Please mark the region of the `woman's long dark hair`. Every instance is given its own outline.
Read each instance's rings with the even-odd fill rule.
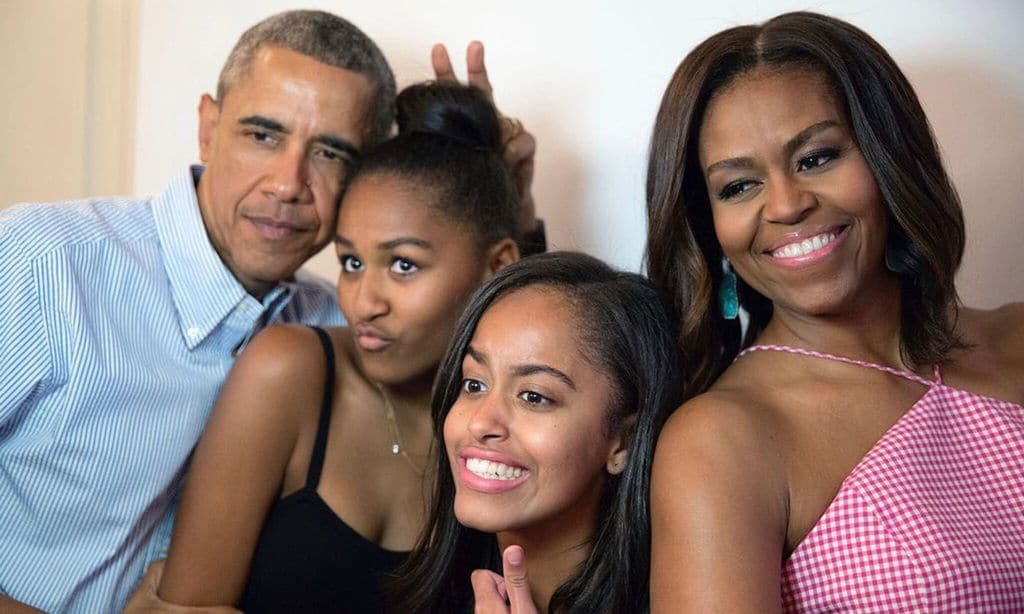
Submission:
[[[855,138],[878,185],[889,214],[886,264],[900,275],[902,288],[900,344],[902,357],[912,366],[941,362],[959,343],[954,333],[957,296],[953,281],[964,249],[964,224],[959,198],[944,169],[930,126],[910,83],[884,49],[866,33],[843,21],[814,13],[799,12],[780,15],[759,26],[738,26],[713,35],[690,52],[678,67],[664,95],[651,139],[647,180],[648,240],[645,259],[649,277],[673,302],[681,321],[677,344],[689,371],[686,396],[702,392],[763,329],[772,315],[772,303],[739,279],[740,302],[750,315],[749,329],[741,341],[738,320],[723,320],[717,298],[722,281],[722,253],[713,228],[707,190],[698,156],[699,131],[708,104],[714,94],[748,71],[763,66],[804,68],[822,72],[843,104]]]
[[[589,555],[575,574],[558,588],[550,602],[551,612],[640,612],[647,609],[650,550],[649,486],[654,446],[665,419],[680,401],[681,378],[674,343],[675,326],[668,308],[656,290],[639,275],[615,271],[601,261],[579,253],[557,252],[530,257],[501,270],[474,295],[462,316],[435,380],[431,409],[436,440],[443,442],[443,427],[446,416],[461,392],[463,360],[480,319],[490,306],[508,294],[529,287],[541,286],[561,292],[571,304],[580,346],[597,369],[608,376],[616,392],[609,415],[609,428],[621,428],[625,417],[636,415],[635,427],[627,436],[629,447],[626,469],[618,476],[609,476],[600,500],[597,523]],[[394,593],[394,611],[444,613],[467,611],[472,604],[471,572],[479,567],[500,570],[495,537],[460,525],[454,515],[455,484],[448,458],[442,449],[436,460],[436,481],[429,522],[409,560],[398,570]]]

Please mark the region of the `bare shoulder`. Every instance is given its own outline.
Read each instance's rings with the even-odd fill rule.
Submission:
[[[311,327],[295,324],[281,324],[268,327],[258,333],[242,353],[237,362],[235,368],[271,379],[274,384],[286,383],[291,378],[301,373],[309,374],[313,368],[320,366],[322,370],[326,362],[315,333]]]
[[[1024,355],[1024,302],[1007,304],[994,310],[985,310],[966,308],[961,309],[958,327],[969,344],[990,348],[1005,358],[1020,360]]]
[[[1024,303],[1015,303],[991,310],[964,308],[959,310],[956,326],[957,335],[964,345],[952,351],[943,367],[943,378],[949,385],[983,395],[1016,403],[1024,403]]]
[[[314,331],[306,326],[291,324],[270,326],[258,333],[238,358],[229,376],[215,411],[214,419],[227,412],[235,415],[231,421],[258,421],[266,426],[285,427],[292,432],[311,419],[315,420],[326,379],[325,372],[327,361]]]
[[[668,420],[656,446],[651,491],[652,552],[651,577],[652,612],[765,611],[764,604],[779,602],[779,567],[786,533],[787,507],[786,472],[773,431],[777,428],[770,412],[764,412],[754,397],[738,390],[714,389],[685,403]]]
[[[713,389],[686,402],[669,418],[659,439],[658,453],[682,460],[683,456],[690,462],[708,462],[719,468],[734,467],[740,471],[743,467],[758,466],[764,468],[766,463],[776,463],[777,454],[774,450],[778,426],[774,411],[745,390],[726,389]]]

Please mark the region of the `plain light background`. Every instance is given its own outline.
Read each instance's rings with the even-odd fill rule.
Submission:
[[[518,2],[377,0],[292,2],[281,0],[216,1],[206,0],[79,0],[88,20],[115,11],[136,46],[104,55],[80,77],[63,77],[54,62],[82,62],[81,54],[95,47],[97,27],[89,26],[92,44],[71,36],[61,43],[71,51],[34,60],[57,41],[26,26],[21,18],[33,0],[0,0],[3,32],[18,37],[0,63],[8,85],[4,154],[21,165],[0,164],[0,185],[58,185],[61,174],[73,170],[91,177],[105,170],[93,162],[91,175],[81,161],[93,159],[94,141],[108,132],[95,129],[95,107],[74,102],[84,93],[96,96],[95,74],[116,60],[133,83],[118,100],[131,102],[119,115],[132,123],[120,138],[125,161],[115,169],[132,173],[122,189],[139,195],[159,192],[173,175],[197,158],[196,109],[200,94],[214,89],[218,72],[236,38],[250,25],[275,12],[291,8],[319,8],[338,13],[360,26],[379,44],[394,69],[400,86],[431,77],[428,52],[433,42],[446,42],[461,74],[465,46],[472,39],[482,39],[499,109],[522,120],[539,141],[534,189],[540,215],[546,220],[550,247],[587,251],[625,269],[640,270],[645,234],[644,177],[650,129],[663,89],[683,56],[704,38],[726,27],[761,21],[784,11],[808,9],[833,15],[865,29],[891,53],[914,85],[933,124],[949,171],[961,193],[967,222],[967,251],[959,279],[960,294],[968,304],[989,307],[1024,298],[1024,267],[1018,254],[1024,221],[1024,174],[1018,164],[1024,157],[1024,3],[1014,0],[909,0],[652,2],[522,0]],[[56,127],[62,121],[72,121],[88,137],[82,145],[67,128],[44,140],[38,136],[46,125]],[[335,278],[337,267],[328,249],[309,264],[320,276]],[[12,109],[11,103],[21,91],[30,92],[27,103]]]

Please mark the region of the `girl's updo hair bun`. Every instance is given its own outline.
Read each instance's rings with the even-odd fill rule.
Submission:
[[[407,181],[430,194],[432,206],[452,220],[466,226],[485,244],[492,244],[504,238],[518,239],[517,227],[518,197],[514,183],[502,159],[500,125],[496,109],[484,93],[476,87],[444,82],[427,82],[406,87],[398,96],[396,103],[398,134],[367,152],[361,161],[355,180],[373,174],[391,176]]]
[[[396,101],[397,112],[396,116],[399,134],[418,133],[433,134],[461,141],[470,146],[500,152],[500,129],[496,109],[479,88],[452,83],[428,82],[409,86],[403,90]]]

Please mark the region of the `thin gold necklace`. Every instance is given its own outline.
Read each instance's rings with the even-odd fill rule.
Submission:
[[[402,444],[401,437],[395,414],[394,406],[382,383],[375,383],[383,400],[386,418],[391,432],[392,443],[390,448],[392,455],[399,455],[403,457],[418,475],[423,476],[431,455],[433,444],[432,440],[428,449],[427,460],[423,468],[419,467],[412,459]]]

